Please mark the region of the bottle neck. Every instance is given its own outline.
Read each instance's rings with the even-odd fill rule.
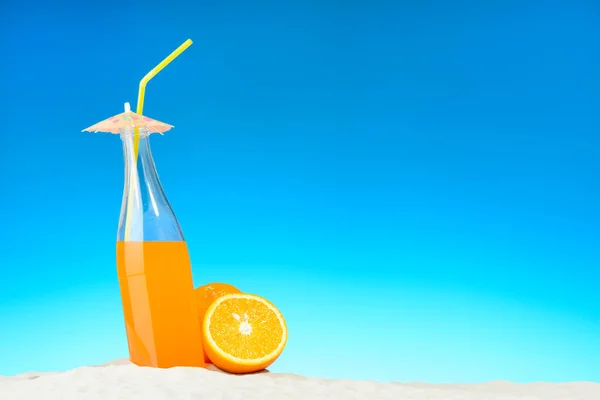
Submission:
[[[134,184],[136,174],[143,181],[151,181],[155,187],[159,187],[162,190],[150,148],[149,135],[147,132],[143,131],[136,133],[129,129],[121,132],[121,139],[123,143],[123,150],[125,169],[125,178],[126,186]]]
[[[177,220],[162,187],[152,155],[149,140],[149,134],[143,130],[138,133],[130,129],[122,131],[120,136],[123,143],[123,149],[125,169],[125,181],[122,206],[117,240],[140,241],[184,241],[183,236]]]

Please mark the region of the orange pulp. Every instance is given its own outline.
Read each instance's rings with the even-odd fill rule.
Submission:
[[[117,266],[131,362],[137,365],[164,368],[183,366],[205,367],[202,345],[201,328],[198,319],[189,253],[185,241],[169,242],[151,242],[117,241]]]

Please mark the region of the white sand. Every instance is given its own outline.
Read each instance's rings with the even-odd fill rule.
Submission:
[[[196,399],[235,400],[274,400],[297,399],[307,400],[330,399],[393,400],[559,400],[600,400],[600,383],[585,382],[554,384],[547,383],[517,384],[506,382],[493,382],[481,384],[380,383],[367,381],[333,380],[309,378],[288,374],[264,373],[242,376],[235,376],[224,373],[211,366],[210,370],[191,368],[174,368],[165,370],[138,367],[122,359],[100,366],[79,368],[61,373],[30,373],[9,377],[0,377],[0,400],[75,400],[98,399],[190,400]]]

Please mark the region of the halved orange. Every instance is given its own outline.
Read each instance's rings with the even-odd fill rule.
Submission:
[[[217,282],[213,282],[199,287],[195,289],[195,293],[198,312],[198,316],[201,326],[202,326],[205,314],[207,309],[214,301],[216,299],[224,295],[234,293],[241,293],[241,291],[234,286],[229,284]],[[212,363],[205,351],[204,352],[204,358],[206,363]],[[203,344],[203,349],[207,346]]]
[[[213,364],[225,371],[233,373],[248,373],[263,370],[273,363],[281,354],[286,344],[288,335],[286,323],[280,311],[270,302],[259,296],[248,294],[227,294],[217,299],[211,304],[206,312],[203,323],[203,342],[206,352]]]

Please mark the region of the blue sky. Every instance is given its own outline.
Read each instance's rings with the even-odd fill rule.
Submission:
[[[288,346],[272,370],[334,378],[440,382],[600,380],[600,291],[600,205],[599,117],[600,8],[594,1],[282,1],[166,2],[150,7],[133,2],[48,4],[10,0],[0,5],[1,94],[0,175],[3,228],[0,232],[0,376],[38,370],[58,370],[104,362],[128,355],[115,266],[115,240],[123,186],[121,142],[114,135],[81,133],[81,129],[121,111],[126,100],[135,108],[138,82],[147,71],[189,37],[195,44],[148,84],[144,114],[176,126],[170,133],[150,139],[162,183],[179,219],[190,248],[196,284],[222,280],[272,300],[283,312],[291,329]]]

